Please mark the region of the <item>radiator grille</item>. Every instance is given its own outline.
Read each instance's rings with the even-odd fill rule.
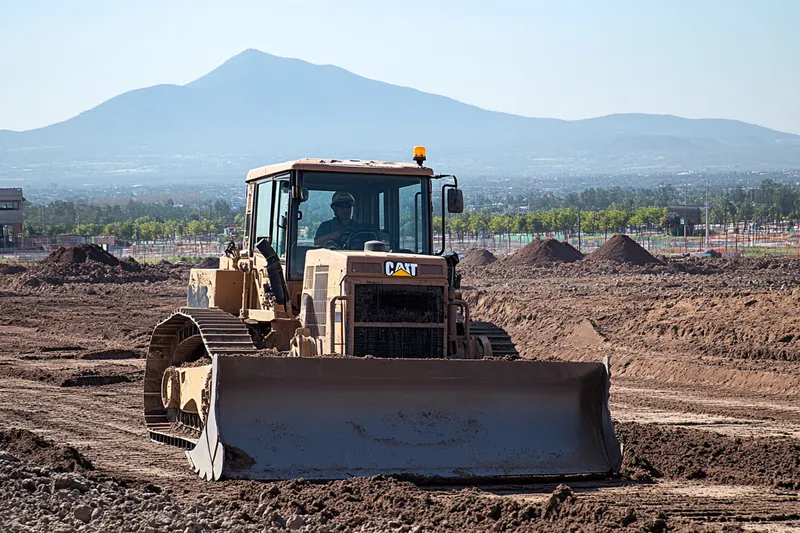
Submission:
[[[356,323],[361,322],[367,323],[372,322],[402,322],[440,324],[444,323],[444,290],[442,286],[399,285],[385,284],[357,284],[355,290],[354,319]]]
[[[378,327],[354,327],[354,356],[361,356],[369,355],[381,358],[443,358],[444,328],[400,328]]]

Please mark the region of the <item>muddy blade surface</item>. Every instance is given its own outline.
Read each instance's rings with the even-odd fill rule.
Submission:
[[[622,459],[608,410],[608,381],[605,367],[599,363],[480,360],[435,360],[235,357],[214,356],[212,402],[208,421],[196,447],[187,453],[194,468],[204,479],[239,478],[272,480],[302,477],[310,479],[334,479],[381,474],[409,474],[417,476],[468,479],[477,476],[560,476],[617,472]]]

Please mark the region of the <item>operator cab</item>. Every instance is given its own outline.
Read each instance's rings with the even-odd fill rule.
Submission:
[[[281,261],[288,280],[299,280],[303,278],[306,254],[309,250],[322,248],[363,251],[366,241],[383,240],[389,252],[432,255],[432,240],[431,169],[420,165],[369,161],[352,161],[303,159],[296,161],[251,170],[247,176],[248,188],[245,247],[252,256],[256,242],[263,238],[268,239]]]

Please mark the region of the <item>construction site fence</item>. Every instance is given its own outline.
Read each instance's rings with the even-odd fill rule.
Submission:
[[[196,242],[186,243],[160,242],[153,242],[134,244],[129,246],[107,245],[101,245],[107,252],[118,258],[132,257],[138,261],[151,261],[168,260],[172,262],[184,260],[191,262],[204,257],[223,255],[225,246],[217,242]],[[0,259],[25,262],[41,260],[48,256],[57,246],[53,248],[33,250],[29,249],[17,249],[9,248],[4,250],[0,249]]]
[[[705,237],[678,237],[659,234],[626,234],[654,255],[676,255],[702,252],[711,249],[724,255],[735,256],[756,256],[763,255],[800,257],[800,235],[794,232],[779,234],[713,234],[707,244]],[[472,248],[488,249],[498,256],[507,255],[514,252],[538,238],[553,238],[567,242],[587,255],[604,244],[614,234],[566,235],[560,233],[530,234],[506,234],[484,234],[477,237],[466,234],[461,240],[455,235],[447,239],[446,249],[462,252]],[[109,253],[119,258],[132,257],[138,261],[157,261],[161,260],[193,262],[203,257],[222,255],[226,245],[210,241],[176,243],[171,241],[163,242],[157,241],[126,246],[102,245]],[[53,249],[33,250],[6,248],[0,250],[0,260],[15,261],[38,261],[48,256]],[[439,247],[441,236],[434,236],[435,249]]]
[[[628,234],[627,235],[653,255],[671,255],[694,254],[712,250],[723,255],[748,257],[763,255],[793,257],[800,258],[800,235],[795,233],[760,235],[724,234],[713,234],[707,242],[705,237],[685,237],[666,236],[662,234]],[[461,239],[455,236],[448,240],[448,248],[458,252],[464,252],[472,248],[486,249],[498,256],[511,254],[538,238],[552,238],[567,242],[585,255],[595,251],[615,234],[565,235],[558,232],[537,235],[521,234],[488,234],[477,237],[467,236]]]

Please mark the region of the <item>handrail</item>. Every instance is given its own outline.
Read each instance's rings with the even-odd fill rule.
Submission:
[[[468,340],[470,339],[470,315],[469,304],[465,300],[461,299],[452,299],[452,305],[456,305],[461,307],[464,315],[464,323],[465,339]]]
[[[344,346],[343,352],[346,351],[345,328],[346,320],[343,313],[347,311],[346,305],[343,312],[342,329],[342,343],[335,343],[335,314],[336,302],[340,301],[349,302],[350,297],[346,295],[339,295],[329,299],[329,329],[330,333],[329,348],[331,354],[335,353],[335,346],[339,344]]]

